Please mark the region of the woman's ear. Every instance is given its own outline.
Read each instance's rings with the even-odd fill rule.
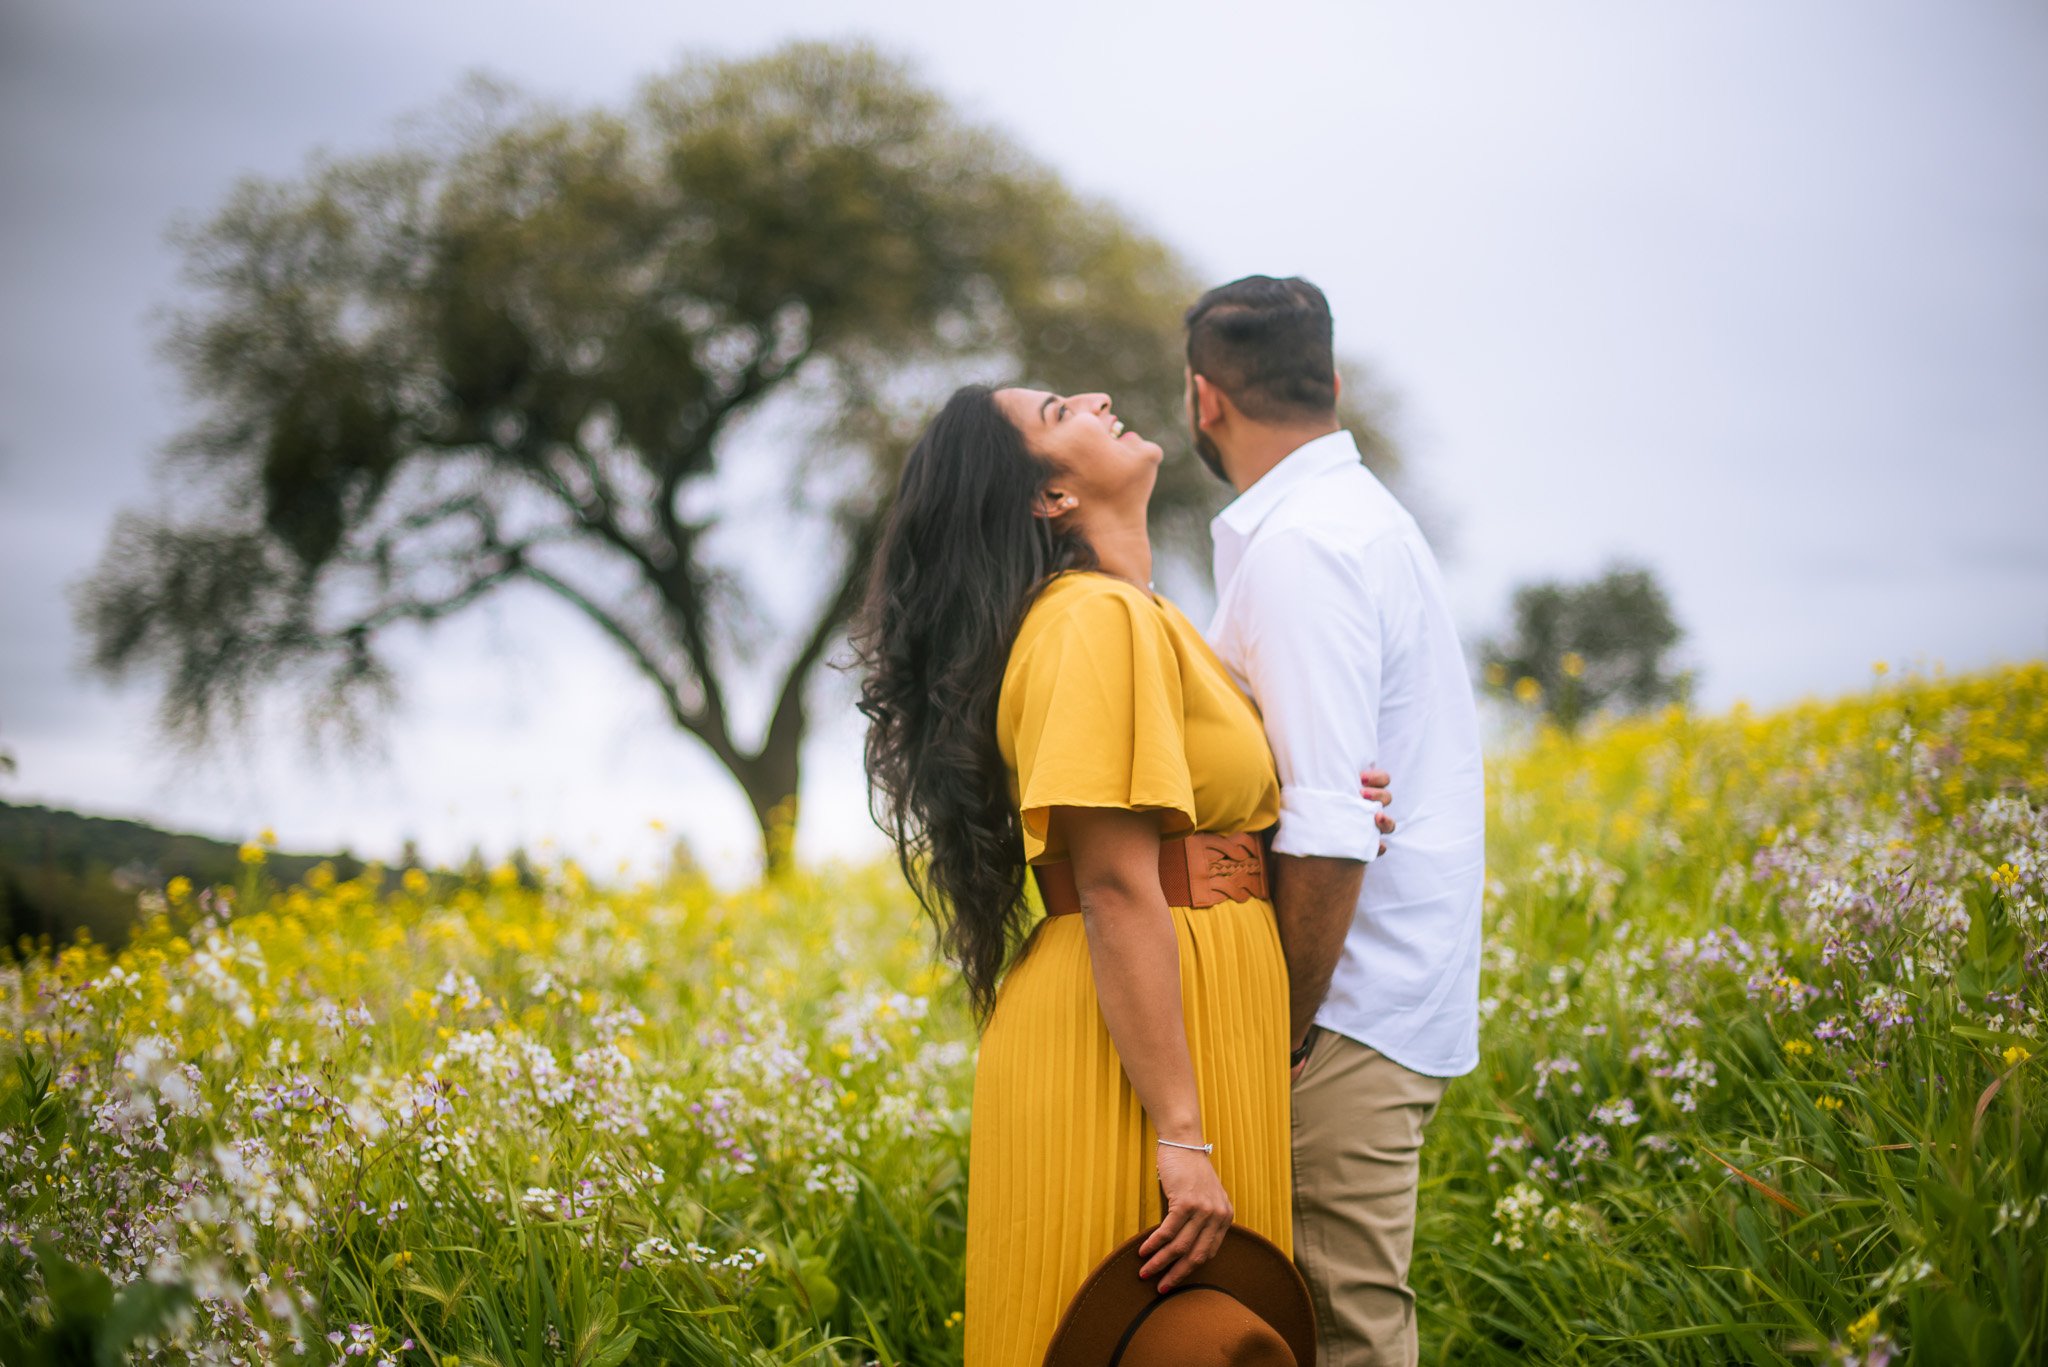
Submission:
[[[1078,507],[1078,501],[1073,495],[1048,486],[1033,500],[1033,512],[1035,516],[1051,520],[1063,516]]]

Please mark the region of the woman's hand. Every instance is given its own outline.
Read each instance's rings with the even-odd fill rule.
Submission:
[[[1168,1210],[1161,1223],[1140,1246],[1140,1276],[1149,1279],[1158,1274],[1157,1290],[1161,1295],[1176,1287],[1216,1253],[1234,1219],[1234,1210],[1207,1153],[1157,1144],[1157,1167]]]
[[[1387,809],[1391,801],[1390,786],[1391,778],[1385,771],[1367,770],[1361,774],[1361,795],[1368,800],[1376,802],[1381,806],[1375,817],[1377,827],[1382,836],[1393,834],[1396,829],[1396,822],[1388,813]],[[1388,847],[1383,839],[1379,846],[1379,853],[1384,854]]]

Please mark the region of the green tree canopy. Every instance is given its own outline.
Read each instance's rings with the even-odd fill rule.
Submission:
[[[1521,586],[1513,595],[1511,632],[1481,646],[1486,687],[1497,694],[1542,711],[1570,732],[1600,710],[1639,711],[1688,698],[1693,676],[1670,665],[1670,654],[1684,638],[1664,591],[1648,568],[1619,565],[1582,584],[1548,581]]]
[[[901,66],[869,50],[802,44],[750,61],[693,61],[648,84],[626,111],[559,111],[480,85],[442,125],[377,155],[315,163],[301,180],[243,182],[210,222],[183,237],[194,300],[172,323],[167,349],[204,416],[165,457],[201,490],[187,513],[124,512],[77,603],[97,670],[161,674],[163,724],[185,742],[202,743],[272,687],[299,694],[319,720],[355,731],[393,691],[383,645],[394,628],[433,623],[514,585],[569,603],[658,691],[669,715],[735,775],[768,838],[796,792],[810,685],[856,603],[865,562],[896,467],[922,419],[957,381],[1030,377],[1056,389],[1111,391],[1127,423],[1158,438],[1182,432],[1180,314],[1197,287],[1173,253],[1105,206],[1084,201],[1003,137],[966,124]],[[1191,458],[1169,459],[1155,505],[1163,540],[1187,547],[1218,492]],[[760,571],[764,543],[811,589],[800,609],[770,603]],[[1368,416],[1352,413],[1365,447],[1384,469],[1393,453]],[[783,518],[770,531],[745,520],[739,487]]]

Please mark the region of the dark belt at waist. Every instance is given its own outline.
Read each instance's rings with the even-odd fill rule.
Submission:
[[[1192,832],[1160,842],[1159,877],[1167,905],[1202,909],[1222,902],[1270,898],[1264,832]],[[1082,910],[1070,860],[1032,865],[1048,916],[1072,914]]]

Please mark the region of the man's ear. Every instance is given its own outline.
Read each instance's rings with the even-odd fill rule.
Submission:
[[[1196,419],[1198,428],[1206,432],[1225,418],[1228,401],[1223,392],[1206,377],[1194,372],[1191,377],[1196,399]]]
[[[1333,399],[1341,402],[1342,384],[1341,375],[1333,370],[1332,380],[1333,384]]]

